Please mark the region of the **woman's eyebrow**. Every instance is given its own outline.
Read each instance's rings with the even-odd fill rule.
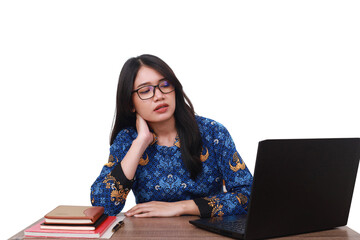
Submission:
[[[152,82],[148,81],[146,82],[145,82],[141,84],[140,84],[135,88],[137,89],[143,86],[147,86],[152,84],[150,83]],[[166,79],[167,78],[162,78],[157,81],[159,82]]]
[[[136,87],[136,89],[141,88],[139,87],[150,85],[150,82],[145,82],[141,84]]]

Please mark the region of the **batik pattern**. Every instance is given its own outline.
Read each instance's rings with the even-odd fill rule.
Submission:
[[[252,176],[236,149],[233,141],[227,129],[219,123],[207,118],[196,116],[203,143],[202,153],[200,157],[203,167],[202,171],[195,180],[190,178],[190,174],[183,163],[180,150],[181,144],[177,138],[173,146],[169,147],[157,145],[156,140],[146,149],[140,160],[134,179],[130,181],[124,177],[120,164],[137,135],[135,128],[129,128],[121,130],[110,148],[110,155],[108,163],[104,166],[99,176],[91,187],[91,197],[93,205],[104,206],[106,214],[117,215],[124,206],[128,192],[132,189],[137,203],[152,201],[165,201],[169,202],[202,198],[207,205],[208,210],[201,210],[201,216],[218,216],[240,214],[246,214],[252,183]],[[225,181],[226,193],[222,188]]]

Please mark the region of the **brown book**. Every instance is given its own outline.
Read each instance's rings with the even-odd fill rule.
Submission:
[[[95,223],[98,218],[104,213],[104,208],[96,206],[76,206],[64,205],[60,205],[47,214],[45,216],[45,222],[55,224],[91,224]]]

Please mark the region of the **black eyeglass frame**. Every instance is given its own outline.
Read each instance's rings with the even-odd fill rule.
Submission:
[[[150,99],[153,97],[154,97],[156,88],[158,88],[159,89],[161,93],[166,94],[170,93],[176,90],[175,89],[175,88],[172,83],[171,83],[166,79],[161,79],[157,85],[146,85],[141,87],[137,89],[132,91],[132,94],[136,92],[138,96],[141,100],[145,100]],[[138,92],[140,90],[146,87],[153,87],[153,93],[151,97],[146,98],[142,98]],[[166,81],[174,87],[174,89],[169,92],[163,92],[160,87],[160,84],[165,81]]]

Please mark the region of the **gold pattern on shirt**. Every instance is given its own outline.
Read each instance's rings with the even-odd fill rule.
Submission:
[[[111,201],[115,202],[119,202],[124,203],[127,196],[129,192],[130,191],[123,190],[125,189],[122,189],[118,190],[113,190],[111,193]]]
[[[209,219],[209,222],[214,223],[221,222],[223,219],[222,215],[221,217],[213,217]]]
[[[110,174],[112,173],[109,173],[105,178],[103,181],[103,183],[106,183],[106,187],[107,189],[111,188],[111,182],[109,181],[113,181],[113,183],[117,186],[121,185],[120,184],[120,182],[116,181],[115,177]]]
[[[145,159],[142,157],[140,158],[139,165],[144,166],[148,164],[149,162],[149,158],[148,154],[144,153],[146,154],[146,159]]]
[[[231,160],[229,160],[229,165],[231,170],[235,172],[236,172],[241,169],[242,170],[246,169],[244,168],[246,167],[244,162],[240,163],[240,158],[237,152],[236,151],[233,155],[233,159],[232,161],[237,164],[234,167],[231,163]]]
[[[154,133],[152,133],[153,137],[153,140],[151,144],[149,145],[152,145],[156,143],[157,141],[157,135]]]
[[[178,147],[179,149],[181,145],[180,144],[180,140],[178,136],[176,136],[174,145]]]
[[[206,150],[206,154],[205,152],[204,156],[201,152],[200,159],[203,163],[204,162],[208,159],[209,155],[209,152],[207,148],[205,146]],[[202,153],[204,149],[202,147]]]
[[[111,155],[110,154],[108,161],[109,162],[105,164],[105,166],[110,167],[112,167],[114,164],[114,157]]]
[[[216,213],[217,214],[221,217],[222,216],[225,214],[222,212],[223,205],[221,204],[220,204],[219,200],[220,199],[215,196],[214,196],[210,198],[208,197],[203,198],[208,201],[208,204],[211,208],[212,207],[211,217],[214,217]]]
[[[223,183],[222,188],[224,193],[228,192],[226,186],[225,180],[223,178]]]
[[[177,135],[175,138],[174,146],[177,146],[179,148],[181,147],[180,140],[179,136]],[[153,140],[151,144],[149,145],[154,145],[158,140],[158,139],[157,135],[153,132],[152,131],[153,136]]]
[[[118,180],[117,182],[114,176],[113,176],[109,173],[105,178],[103,182],[104,183],[106,183],[106,187],[107,189],[112,188],[114,188],[113,189],[110,196],[111,196],[111,201],[118,203],[120,203],[118,202],[124,203],[128,194],[130,191],[130,189],[125,188],[124,190],[123,185],[122,186]]]
[[[248,198],[244,195],[240,193],[238,193],[236,197],[239,203],[242,205],[246,204],[248,202]]]

